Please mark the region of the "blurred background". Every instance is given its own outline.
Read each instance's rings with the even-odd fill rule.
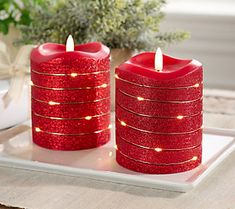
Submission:
[[[204,64],[204,81],[205,87],[229,89],[235,89],[235,13],[235,0],[230,0],[168,0],[168,3],[164,9],[167,15],[165,19],[162,23],[162,30],[172,30],[183,29],[191,32],[191,38],[179,44],[172,45],[165,48],[165,52],[178,57],[199,59],[198,60]]]

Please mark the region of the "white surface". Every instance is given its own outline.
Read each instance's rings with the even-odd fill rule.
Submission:
[[[0,80],[0,130],[3,129],[16,125],[23,122],[23,121],[27,120],[28,116],[29,104],[29,92],[28,85],[25,85],[23,88],[20,98],[16,101],[11,102],[9,106],[6,108],[5,109],[3,103],[2,99],[5,94],[6,94],[7,90],[9,87],[9,80]]]
[[[189,14],[208,15],[212,15],[235,16],[235,2],[232,0],[196,0],[198,1],[192,0],[168,0],[167,3],[165,10],[166,12],[171,13]]]
[[[146,187],[185,192],[195,187],[226,157],[235,149],[233,137],[208,134],[204,134],[203,143],[203,152],[202,163],[197,169],[182,173],[167,175],[151,175],[138,173],[130,171],[118,165],[115,160],[114,138],[106,145],[96,149],[79,151],[54,151],[45,149],[32,144],[31,139],[31,129],[8,140],[3,141],[0,145],[0,166],[13,167],[32,170],[37,170],[52,173],[56,173],[65,175],[80,176],[93,179]],[[210,129],[209,132],[214,131]]]
[[[204,86],[211,88],[235,89],[235,84],[234,80],[235,76],[235,71],[233,71],[235,51],[235,0],[229,0],[170,0],[166,7],[166,16],[165,20],[161,22],[161,31],[176,31],[181,30],[190,32],[190,39],[176,44],[172,44],[168,45],[163,49],[163,53],[171,55],[176,57],[188,59],[195,59],[201,62],[204,68]]]

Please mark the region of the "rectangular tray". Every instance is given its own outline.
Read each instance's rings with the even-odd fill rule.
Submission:
[[[32,143],[31,133],[31,129],[28,122],[26,130],[12,137],[2,137],[18,131],[19,127],[12,128],[5,133],[0,133],[0,166],[47,172],[65,175],[76,176],[105,181],[153,188],[182,192],[186,192],[194,188],[214,170],[235,148],[235,131],[226,132],[225,130],[213,129],[205,129],[203,136],[203,149],[202,164],[198,167],[190,171],[176,174],[152,175],[139,173],[128,170],[118,165],[115,159],[115,151],[114,144],[115,140],[114,133],[114,127],[112,130],[112,138],[109,143],[101,147],[94,149],[78,151],[54,151],[42,148]],[[25,129],[26,125],[22,125]]]

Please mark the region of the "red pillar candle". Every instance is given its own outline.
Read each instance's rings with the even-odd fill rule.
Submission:
[[[181,60],[166,55],[156,54],[152,52],[146,52],[133,57],[129,60],[119,66],[116,70],[116,140],[117,152],[116,159],[119,164],[129,169],[140,172],[157,174],[174,173],[186,171],[196,167],[201,163],[202,149],[202,91],[203,87],[202,78],[202,66],[197,60]],[[157,70],[158,63],[161,69],[161,63],[163,63],[163,69]]]
[[[31,54],[31,69],[32,91],[32,130],[34,143],[46,148],[58,150],[75,150],[93,148],[104,144],[110,140],[110,90],[109,86],[110,78],[110,52],[108,48],[100,43],[90,43],[74,46],[71,36],[66,46],[64,45],[50,43],[44,44],[34,49]]]

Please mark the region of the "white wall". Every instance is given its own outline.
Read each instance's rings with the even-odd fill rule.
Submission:
[[[235,89],[235,4],[225,4],[229,7],[224,8],[228,10],[223,11],[223,8],[220,3],[221,9],[220,11],[217,7],[209,7],[202,10],[198,9],[197,5],[203,6],[203,1],[194,1],[194,3],[189,3],[190,1],[183,7],[185,0],[177,0],[169,2],[168,7],[166,10],[167,15],[165,20],[162,24],[162,29],[166,31],[171,30],[183,29],[191,32],[191,39],[182,43],[170,46],[165,48],[164,52],[173,56],[185,58],[193,58],[198,60],[204,64],[204,80],[205,86],[209,87],[222,88]],[[207,0],[206,2],[215,2]]]

